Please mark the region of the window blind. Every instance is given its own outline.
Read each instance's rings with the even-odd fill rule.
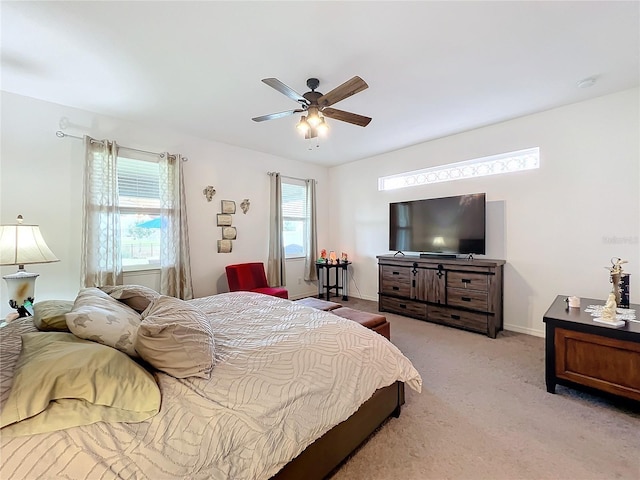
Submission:
[[[282,214],[284,218],[306,218],[306,189],[305,185],[300,185],[282,182]]]
[[[159,189],[159,167],[158,163],[126,158],[118,156],[117,166],[119,203],[121,207],[159,207],[160,190]]]

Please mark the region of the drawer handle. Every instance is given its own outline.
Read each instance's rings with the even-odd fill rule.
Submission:
[[[459,315],[451,314],[451,318],[455,320],[460,320],[460,316]]]
[[[399,275],[400,273],[401,272],[394,271],[393,270],[392,275]]]
[[[399,290],[399,288],[400,287],[394,286],[391,288],[395,291]]]
[[[461,300],[466,302],[470,302],[472,299],[469,297],[461,297]]]
[[[463,279],[465,278],[461,279],[462,283],[469,284],[471,283],[471,279]]]
[[[406,304],[399,304],[400,308],[406,309],[407,308]]]

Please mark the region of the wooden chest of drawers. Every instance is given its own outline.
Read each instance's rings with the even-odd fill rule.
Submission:
[[[388,255],[378,257],[379,267],[379,309],[416,318],[484,333],[494,339],[503,326],[503,260],[479,260],[424,258],[416,256],[397,257]]]

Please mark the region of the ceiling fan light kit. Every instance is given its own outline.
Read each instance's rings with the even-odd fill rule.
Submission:
[[[305,139],[315,138],[319,135],[324,136],[328,131],[328,124],[325,119],[326,117],[363,127],[367,126],[372,118],[328,107],[369,87],[359,76],[355,76],[326,94],[314,91],[319,87],[319,80],[315,78],[307,79],[307,86],[312,90],[301,95],[277,79],[273,78],[266,78],[261,81],[300,104],[300,108],[293,110],[265,115],[252,118],[255,123],[291,115],[298,113],[306,113],[295,127],[304,135]]]
[[[296,126],[296,127],[303,135],[307,133],[310,129],[311,127],[307,120],[305,116],[302,116],[300,121]]]

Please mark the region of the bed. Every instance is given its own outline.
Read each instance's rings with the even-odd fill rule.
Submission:
[[[17,320],[0,329],[0,398],[2,425],[0,444],[0,476],[3,480],[41,478],[98,479],[264,479],[323,478],[390,415],[398,415],[404,400],[404,384],[419,392],[422,380],[410,361],[387,339],[349,320],[287,300],[249,292],[233,292],[186,301],[172,299],[157,318],[149,313],[161,299],[152,299],[136,307],[141,323],[132,330],[141,337],[142,326],[172,321],[187,311],[206,319],[205,331],[212,333],[211,365],[183,365],[204,342],[200,341],[178,354],[158,349],[161,355],[130,359],[120,334],[117,347],[99,344],[78,331],[39,331],[30,318]],[[41,416],[48,422],[51,408],[72,404],[75,410],[79,399],[65,397],[51,401],[43,412],[17,421],[6,413],[23,409],[15,402],[12,385],[25,375],[36,376],[29,368],[28,352],[43,356],[36,343],[46,337],[70,342],[79,348],[103,348],[121,360],[140,368],[159,388],[159,404],[153,410],[153,386],[144,394],[142,412],[150,418],[125,421],[101,420],[50,431],[42,421],[31,427],[28,422]],[[151,342],[143,345],[136,336],[134,344],[151,352],[158,344]],[[177,330],[171,332],[171,339],[181,338]],[[194,338],[182,335],[187,344]],[[122,295],[116,302],[128,302]],[[132,390],[141,388],[136,380]]]

